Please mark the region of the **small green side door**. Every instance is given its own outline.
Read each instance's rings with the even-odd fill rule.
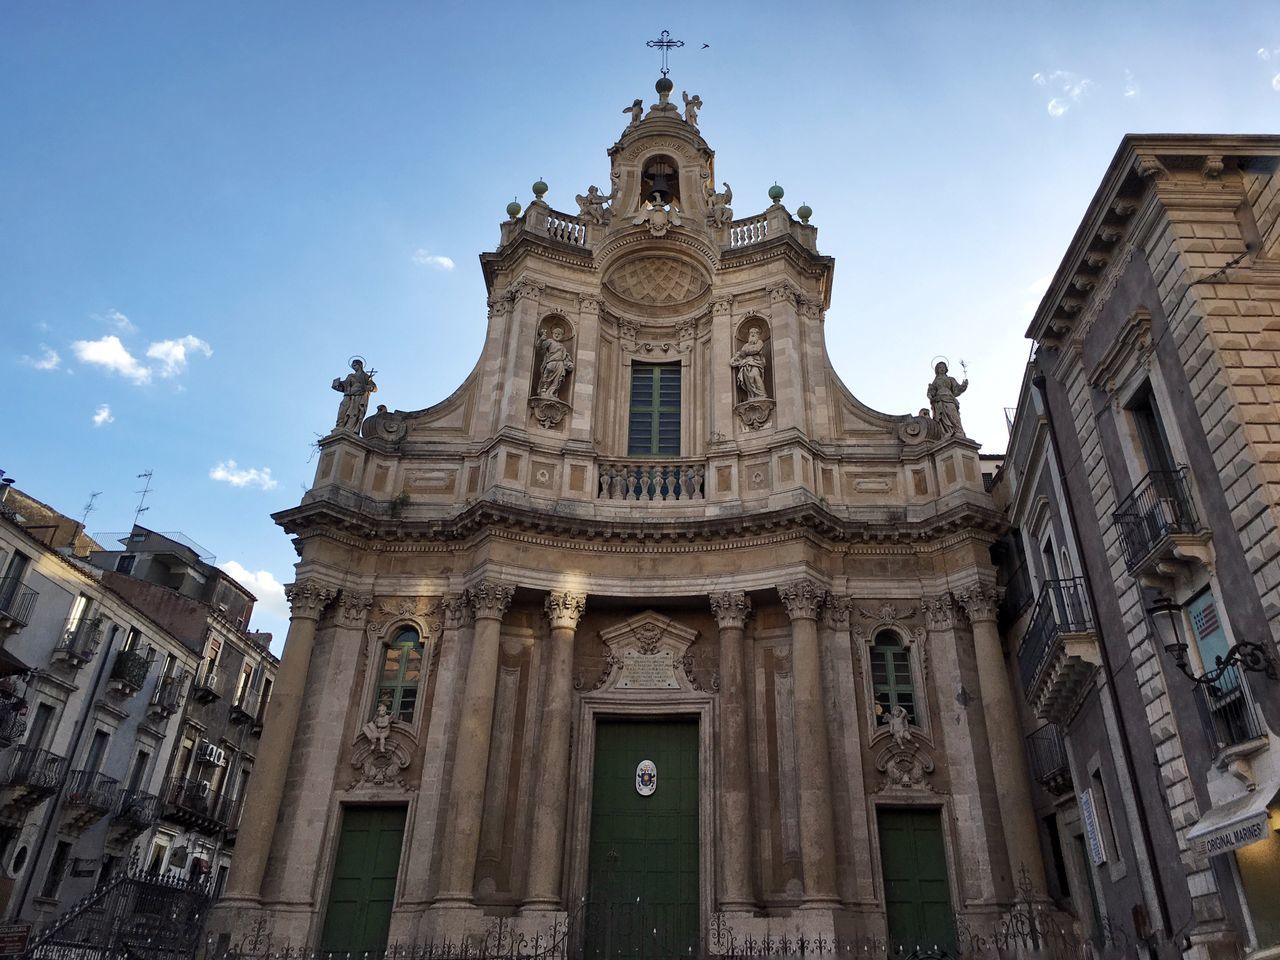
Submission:
[[[955,931],[940,814],[936,809],[879,808],[877,812],[889,941],[891,951],[901,945],[908,952],[917,948],[955,951]]]
[[[597,723],[592,805],[587,920],[584,931],[584,955],[592,960],[611,960],[616,957],[651,958],[697,955],[699,942],[698,729],[696,720],[663,722],[607,721]],[[644,760],[652,761],[657,771],[656,790],[646,797],[637,790],[637,767]]]
[[[322,951],[381,951],[386,948],[407,810],[404,806],[345,807],[321,941]]]

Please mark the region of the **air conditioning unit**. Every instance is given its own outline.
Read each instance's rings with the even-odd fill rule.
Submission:
[[[202,740],[198,743],[195,753],[195,760],[197,764],[217,766],[221,767],[226,765],[226,754],[224,749],[206,740]]]

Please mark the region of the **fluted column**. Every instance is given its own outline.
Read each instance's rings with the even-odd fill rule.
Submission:
[[[337,593],[332,587],[315,580],[303,580],[284,587],[291,606],[291,620],[282,659],[264,720],[263,733],[256,755],[252,785],[247,795],[239,827],[237,854],[233,859],[225,894],[227,900],[258,901],[261,895],[261,889],[279,811],[303,698],[307,691],[307,680],[318,620]]]
[[[752,862],[752,843],[754,832],[752,820],[750,754],[747,726],[745,649],[745,623],[751,612],[750,601],[743,592],[723,592],[710,595],[710,604],[719,626],[720,698],[720,840],[722,871],[720,898],[720,910],[755,910]]]
[[[1024,865],[1039,890],[1044,891],[1044,869],[1036,822],[1031,800],[1020,710],[1015,700],[996,624],[997,611],[1001,593],[996,586],[978,583],[956,595],[972,624],[981,701],[986,716],[1004,720],[988,724],[988,741],[996,783],[999,806],[1012,871],[1015,879]]]
[[[576,626],[585,609],[586,595],[557,590],[545,599],[545,610],[551,629],[546,691],[542,713],[541,750],[530,847],[527,891],[524,910],[555,909],[560,906],[564,837],[567,812],[573,690],[572,667]]]
[[[825,595],[821,585],[806,578],[777,588],[791,621],[795,724],[799,772],[801,855],[803,864],[806,907],[828,907],[838,905],[835,883],[834,846],[827,728],[822,693],[821,656],[818,639],[817,620]]]
[[[509,607],[515,589],[509,584],[486,580],[467,590],[466,596],[475,617],[474,637],[466,676],[449,799],[450,804],[437,905],[463,905],[472,903],[475,869],[483,810],[483,800],[488,765],[499,654],[501,620]]]

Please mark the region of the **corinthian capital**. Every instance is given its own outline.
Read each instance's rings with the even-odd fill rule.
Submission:
[[[957,599],[972,622],[992,621],[996,620],[998,608],[1004,592],[993,584],[976,583],[968,588],[957,593]]]
[[[343,590],[338,598],[337,616],[338,622],[342,627],[353,629],[360,629],[364,624],[372,603],[372,597],[355,594]]]
[[[587,595],[565,591],[552,591],[545,600],[544,607],[546,615],[552,629],[563,628],[574,630],[585,609]]]
[[[443,612],[445,629],[456,630],[468,623],[472,614],[468,596],[464,593],[450,595],[443,598],[441,602],[441,608]]]
[[[510,605],[514,590],[513,585],[493,580],[484,580],[467,589],[465,595],[476,619],[492,619],[501,620]]]
[[[846,596],[840,596],[833,593],[828,593],[822,609],[822,624],[831,629],[842,629],[848,625],[853,605],[853,599]]]
[[[320,581],[308,579],[284,586],[286,596],[291,608],[291,619],[306,619],[317,620],[336,595],[336,591]]]
[[[816,620],[826,597],[826,592],[818,582],[805,578],[777,587],[780,597],[791,620],[804,619]]]
[[[952,595],[948,593],[939,596],[924,598],[923,605],[930,630],[944,630],[955,627],[958,610]]]
[[[726,591],[710,594],[709,599],[711,608],[720,629],[743,628],[752,611],[751,602],[743,591]]]

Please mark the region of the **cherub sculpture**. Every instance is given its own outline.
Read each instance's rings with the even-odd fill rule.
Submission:
[[[632,105],[623,109],[622,113],[631,115],[631,120],[628,127],[636,125],[642,119],[644,112],[643,100],[638,98],[633,101]]]
[[[685,112],[684,119],[691,126],[697,128],[698,112],[701,108],[703,104],[699,95],[696,94],[691,97],[686,92],[682,91],[682,96],[685,107]]]
[[[914,740],[909,727],[909,718],[906,709],[900,705],[896,705],[892,710],[888,719],[888,726],[890,734],[896,745],[901,748]]]
[[[392,718],[385,704],[380,703],[373,718],[364,725],[362,731],[373,746],[375,752],[381,754],[386,752],[386,742],[390,729]]]
[[[724,192],[715,192],[713,184],[708,184],[708,195],[707,202],[708,206],[707,219],[708,225],[714,227],[725,226],[733,220],[733,211],[729,205],[732,200],[732,192],[729,184],[724,182]]]
[[[577,195],[576,200],[580,208],[580,217],[584,219],[599,225],[607,225],[613,216],[611,208],[604,206],[615,198],[615,192],[605,195],[600,193],[598,187],[591,185],[585,195]]]

